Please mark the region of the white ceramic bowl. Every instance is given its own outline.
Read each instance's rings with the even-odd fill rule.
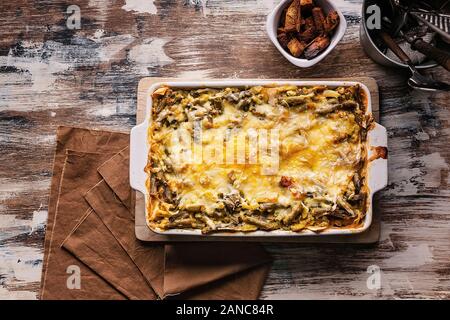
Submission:
[[[283,56],[294,65],[304,68],[313,66],[326,57],[334,48],[344,35],[347,25],[345,18],[342,13],[331,1],[323,0],[315,0],[315,4],[323,9],[325,15],[334,10],[338,13],[340,20],[338,25],[334,31],[330,44],[327,48],[314,58],[309,60],[307,59],[294,57],[281,46],[277,38],[277,30],[281,14],[285,7],[287,7],[293,0],[282,0],[272,11],[267,17],[266,28],[267,33],[270,39]]]
[[[215,88],[267,85],[291,85],[304,86],[325,85],[333,87],[342,86],[351,86],[359,84],[365,92],[367,97],[367,114],[371,114],[372,110],[371,104],[370,93],[367,87],[363,83],[348,81],[319,81],[253,80],[208,80],[206,81],[198,81],[157,83],[151,86],[147,92],[146,113],[145,120],[140,124],[132,128],[131,132],[130,151],[130,183],[132,188],[144,194],[145,198],[145,212],[140,212],[136,214],[147,215],[147,202],[149,198],[148,190],[146,186],[147,175],[144,169],[148,162],[149,142],[147,136],[149,125],[151,121],[152,99],[151,95],[158,88],[166,85],[171,87],[188,88],[217,87]],[[302,236],[314,236],[352,234],[363,232],[368,229],[372,221],[372,198],[375,192],[379,191],[387,185],[388,177],[387,159],[379,158],[368,163],[368,172],[367,181],[369,189],[369,204],[363,224],[358,228],[347,229],[343,228],[333,228],[327,229],[320,233],[315,233],[308,230],[301,232],[296,232],[280,230],[268,231],[258,231],[246,233],[215,233],[203,235],[205,237],[228,236],[236,237],[241,236],[248,237],[263,236],[268,237],[291,236],[295,237]],[[378,146],[387,147],[387,133],[385,128],[379,124],[375,124],[368,133],[368,137],[367,146],[369,159],[373,152],[372,147]],[[180,229],[160,230],[149,228],[154,232],[167,235],[189,235],[196,236],[201,235],[201,231],[197,230]]]

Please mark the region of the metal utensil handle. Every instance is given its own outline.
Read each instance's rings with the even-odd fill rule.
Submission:
[[[380,35],[382,39],[391,50],[401,59],[404,63],[411,64],[411,61],[407,54],[402,50],[398,44],[394,41],[390,35],[385,32],[380,32]]]
[[[416,50],[437,62],[437,63],[443,67],[448,71],[450,71],[450,54],[447,52],[443,50],[434,47],[428,43],[419,38],[415,40],[414,40],[411,45],[412,49]]]

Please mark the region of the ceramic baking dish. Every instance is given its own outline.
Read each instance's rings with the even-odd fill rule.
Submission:
[[[147,214],[148,191],[146,186],[147,174],[144,170],[148,160],[149,144],[147,136],[149,124],[151,120],[152,94],[155,90],[163,86],[178,88],[194,88],[213,87],[217,88],[268,85],[288,85],[305,86],[326,85],[331,87],[360,85],[367,95],[367,115],[372,113],[370,93],[367,87],[363,83],[348,81],[319,81],[249,80],[219,80],[209,81],[196,81],[156,83],[150,87],[147,94],[145,121],[131,129],[130,146],[130,183],[132,188],[144,194],[145,200],[145,212],[140,212],[135,214]],[[260,230],[246,233],[236,232],[204,234],[203,237],[228,236],[237,236],[241,237],[264,236],[271,237],[284,236],[291,236],[295,237],[306,236],[337,235],[360,233],[368,229],[372,221],[372,203],[373,195],[387,185],[388,178],[387,157],[375,157],[373,161],[368,161],[367,180],[369,191],[369,203],[363,224],[358,228],[330,228],[318,233],[308,230],[297,232],[281,230],[265,231]],[[380,147],[387,148],[387,133],[384,127],[376,123],[369,131],[367,142],[368,158],[369,160]],[[189,235],[196,236],[201,235],[201,230],[177,229],[161,230],[148,227],[156,233],[168,235]]]

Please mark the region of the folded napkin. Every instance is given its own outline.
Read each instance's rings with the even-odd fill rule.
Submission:
[[[50,241],[50,254],[46,256],[46,274],[43,285],[42,298],[77,298],[81,299],[100,298],[114,299],[118,298],[139,299],[147,299],[164,298],[173,296],[186,299],[253,299],[257,298],[268,273],[270,258],[258,244],[197,242],[193,243],[142,243],[134,237],[134,215],[131,210],[133,194],[130,189],[128,179],[129,151],[126,147],[114,156],[106,152],[101,154],[68,150],[60,185],[60,194],[52,232],[60,234]],[[81,290],[68,290],[61,278],[67,278],[65,267],[66,263],[74,263],[73,258],[85,265],[81,272]],[[87,281],[106,287],[103,292],[83,290],[83,284]],[[69,184],[72,191],[67,196],[65,185]],[[111,294],[111,289],[117,291],[115,295]],[[92,273],[98,277],[94,282]],[[59,218],[63,211],[65,218]],[[59,246],[51,245],[59,242]],[[67,252],[61,249],[61,244]],[[92,288],[89,284],[86,289]]]
[[[103,132],[92,130],[67,127],[60,126],[57,130],[57,140],[54,158],[53,171],[48,209],[48,214],[47,231],[44,243],[44,262],[48,261],[46,258],[49,252],[50,241],[53,228],[54,217],[56,213],[57,201],[58,200],[62,171],[66,155],[66,149],[72,149],[77,148],[78,151],[91,152],[110,152],[114,153],[118,152],[128,144],[129,138],[128,134],[113,132]],[[43,266],[42,279],[45,276],[46,262]]]
[[[92,184],[101,178],[96,172],[96,167],[112,155],[127,146],[129,142],[129,135],[124,133],[108,132],[66,127],[59,127],[57,131],[57,142],[54,160],[53,171],[48,209],[48,219],[44,247],[44,259],[41,286],[41,299],[87,299],[91,298],[106,299],[125,299],[126,297],[115,289],[90,269],[66,251],[59,248],[62,242],[81,219],[88,207],[82,197],[87,190],[79,190],[85,177],[94,177]],[[63,182],[63,173],[66,162],[66,151],[73,148],[86,152],[98,152],[97,164],[83,172],[75,173],[75,177],[67,176]],[[82,285],[80,289],[69,289],[68,282],[69,272],[73,272],[73,267],[79,268]],[[91,296],[93,291],[98,293],[95,297]]]

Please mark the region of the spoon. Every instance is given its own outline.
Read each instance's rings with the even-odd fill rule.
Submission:
[[[426,77],[420,74],[412,62],[409,57],[398,45],[392,38],[392,37],[384,31],[380,32],[380,36],[387,46],[391,49],[394,54],[406,64],[407,64],[412,74],[408,81],[408,85],[413,88],[416,89],[428,91],[439,91],[437,90],[446,91],[450,91],[450,85],[446,83],[440,82]]]

